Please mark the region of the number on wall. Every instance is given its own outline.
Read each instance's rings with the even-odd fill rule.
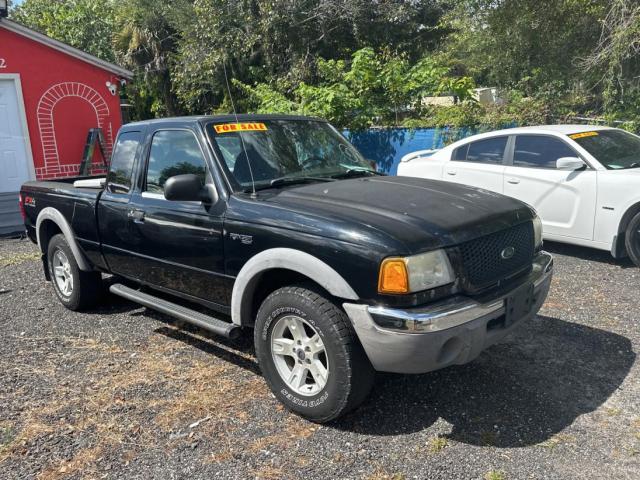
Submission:
[[[6,61],[4,58],[0,58],[0,69],[4,69],[7,68]]]

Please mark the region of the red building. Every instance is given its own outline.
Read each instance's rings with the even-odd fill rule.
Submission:
[[[104,132],[106,158],[110,155],[114,138],[122,122],[119,93],[122,83],[132,78],[132,72],[100,59],[29,29],[3,17],[0,21],[0,234],[13,230],[21,224],[16,196],[22,183],[32,179],[49,179],[74,176],[78,173],[89,129],[99,127]]]

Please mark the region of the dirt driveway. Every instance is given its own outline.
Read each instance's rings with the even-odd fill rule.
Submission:
[[[111,296],[96,311],[80,314],[64,310],[43,277],[36,249],[29,241],[0,240],[0,475],[2,479],[55,478],[171,479],[175,478],[406,479],[414,478],[471,479],[640,478],[640,372],[635,354],[640,350],[640,271],[626,262],[614,262],[607,253],[549,243],[546,247],[556,255],[556,274],[551,294],[538,317],[500,345],[492,348],[471,364],[421,376],[380,375],[372,395],[361,408],[333,425],[317,426],[284,411],[266,388],[254,358],[249,336],[239,343],[223,341],[197,329],[177,326],[171,319]]]

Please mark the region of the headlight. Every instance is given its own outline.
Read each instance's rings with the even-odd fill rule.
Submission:
[[[542,234],[543,234],[543,230],[542,223],[540,217],[536,215],[533,219],[533,227],[534,231],[535,247],[537,248],[541,246],[543,241]]]
[[[454,276],[448,257],[442,249],[408,257],[402,257],[388,258],[383,261],[380,268],[378,287],[379,293],[405,294],[433,288],[453,282]]]

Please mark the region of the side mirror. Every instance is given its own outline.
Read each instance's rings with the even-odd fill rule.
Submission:
[[[556,160],[556,169],[561,170],[574,171],[582,169],[586,166],[585,162],[579,158],[575,157],[562,157]]]
[[[204,185],[200,177],[194,174],[183,174],[171,177],[166,180],[164,187],[164,195],[167,200],[174,201],[199,201],[212,204],[217,202],[218,198],[216,188],[212,185]]]

